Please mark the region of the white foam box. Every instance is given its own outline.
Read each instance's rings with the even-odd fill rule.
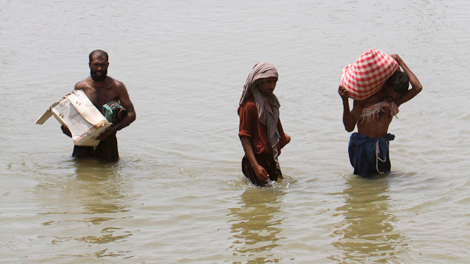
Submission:
[[[39,124],[43,124],[53,115],[59,122],[70,130],[74,144],[77,146],[96,146],[100,141],[96,139],[100,133],[104,132],[111,125],[97,108],[93,104],[82,90],[75,90],[65,95],[62,99],[61,99],[50,106],[50,108],[34,123]]]

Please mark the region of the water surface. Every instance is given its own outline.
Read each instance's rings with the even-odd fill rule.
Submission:
[[[328,2],[306,1],[73,1],[50,0],[39,2],[6,0],[0,7],[0,95],[2,99],[0,124],[0,227],[0,252],[4,263],[465,263],[470,256],[468,157],[470,153],[467,66],[470,59],[469,1],[342,1]],[[423,92],[400,108],[399,118],[392,122],[389,131],[397,136],[391,144],[392,173],[372,179],[362,179],[353,175],[347,154],[348,133],[343,129],[341,100],[337,93],[341,69],[371,47],[401,56],[424,85]],[[88,52],[104,48],[110,55],[109,75],[124,82],[137,111],[137,121],[118,133],[121,160],[115,164],[103,164],[92,160],[78,161],[71,158],[72,141],[61,133],[58,123],[51,119],[41,126],[33,123],[50,104],[72,90],[75,84],[88,76]],[[253,65],[259,61],[271,61],[278,69],[280,76],[276,91],[281,103],[281,118],[285,130],[293,139],[279,157],[286,178],[269,189],[254,188],[246,183],[239,167],[243,152],[238,136],[237,106],[244,82]]]

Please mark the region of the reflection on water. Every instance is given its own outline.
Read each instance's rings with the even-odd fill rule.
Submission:
[[[407,245],[399,232],[395,230],[391,222],[396,222],[396,218],[388,212],[389,204],[388,205],[389,196],[387,195],[388,187],[388,179],[382,175],[378,178],[368,179],[353,176],[346,181],[347,187],[343,192],[347,202],[342,206],[337,208],[338,213],[344,216],[344,220],[340,225],[338,230],[334,234],[342,237],[334,245],[344,253],[343,257],[334,256],[330,257],[335,260],[340,260],[348,262],[355,261],[362,263],[365,261],[380,262],[389,262],[395,260],[399,254]]]
[[[120,181],[120,177],[118,172],[119,168],[118,163],[100,163],[94,160],[77,160],[75,163],[77,184],[84,188],[80,190],[85,195],[82,195],[83,200],[83,204],[88,214],[95,215],[99,215],[111,213],[124,212],[128,211],[125,206],[120,201],[124,196],[121,190],[122,181]],[[100,217],[94,216],[90,223],[99,224],[110,219],[107,217]]]
[[[0,227],[0,254],[4,263],[191,263],[257,262],[306,263],[311,256],[318,254],[316,263],[385,261],[405,263],[398,254],[410,255],[421,263],[464,263],[470,256],[469,200],[470,111],[468,107],[467,62],[470,58],[469,1],[371,1],[151,1],[90,1],[7,1],[0,1],[0,89],[2,117],[0,121]],[[371,47],[402,56],[426,88],[420,95],[404,106],[399,120],[394,121],[391,129],[399,138],[391,150],[402,157],[394,162],[394,168],[415,174],[407,177],[366,180],[340,176],[350,171],[346,149],[348,138],[341,121],[342,107],[335,87],[340,82],[341,69]],[[119,147],[123,158],[118,164],[100,164],[92,160],[75,161],[68,158],[72,151],[70,139],[61,133],[57,122],[52,119],[41,126],[32,124],[51,104],[73,88],[74,84],[88,75],[88,52],[101,47],[110,53],[110,74],[126,84],[139,117],[135,123],[119,132]],[[293,139],[281,156],[286,175],[291,173],[299,183],[289,190],[247,190],[240,179],[240,161],[243,151],[238,138],[238,100],[248,69],[261,59],[275,63],[281,73],[276,94],[282,103],[282,122]],[[97,258],[121,253],[128,257],[137,256],[127,262],[119,258]],[[330,239],[332,225],[337,232]],[[286,260],[294,255],[297,261]],[[235,195],[236,201],[226,201]]]
[[[106,244],[121,241],[133,235],[130,231],[126,231],[123,227],[115,226],[127,217],[122,213],[129,211],[125,202],[125,197],[123,189],[127,188],[126,183],[119,173],[119,163],[101,163],[95,160],[89,159],[83,160],[73,160],[72,162],[75,172],[74,177],[69,178],[67,182],[60,182],[51,185],[61,186],[62,191],[58,196],[57,204],[52,205],[58,209],[42,214],[48,216],[49,220],[43,223],[43,226],[54,226],[63,228],[58,234],[53,236],[52,244],[68,243],[74,244],[81,242],[90,245]],[[98,252],[87,253],[83,254],[72,254],[76,256],[122,256],[124,252],[115,253],[109,252],[105,249],[99,248]],[[84,233],[82,228],[80,233],[74,233],[73,229],[77,227],[77,223],[86,228]],[[72,229],[68,232],[64,229]]]
[[[278,234],[283,230],[280,227],[282,223],[282,218],[277,217],[277,213],[281,211],[279,198],[284,195],[284,191],[279,189],[266,189],[256,188],[247,190],[241,195],[240,208],[230,208],[229,216],[233,218],[231,227],[231,231],[233,235],[233,244],[230,248],[234,249],[234,256],[250,257],[248,261],[244,257],[244,263],[254,263],[279,262],[279,259],[272,259],[272,253],[269,252],[274,248],[280,246]]]

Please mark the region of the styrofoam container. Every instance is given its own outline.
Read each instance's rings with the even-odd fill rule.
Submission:
[[[34,123],[39,124],[43,124],[53,115],[59,122],[70,130],[75,146],[96,146],[100,141],[95,139],[111,125],[101,113],[93,104],[82,90],[75,90],[65,95],[62,99],[61,99],[50,106],[50,108]]]

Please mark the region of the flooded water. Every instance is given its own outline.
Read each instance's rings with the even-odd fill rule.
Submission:
[[[470,119],[467,63],[470,59],[469,2],[461,0],[437,1],[208,1],[121,1],[40,1],[4,0],[0,6],[0,109],[2,113],[0,120],[0,251],[2,263],[466,263],[470,257],[470,180],[468,171],[470,150]],[[347,153],[349,135],[342,126],[342,103],[337,91],[342,68],[372,47],[390,54],[398,53],[419,78],[425,89],[416,98],[400,107],[399,118],[393,121],[389,131],[397,136],[391,144],[392,173],[371,179],[353,176]],[[73,89],[75,83],[89,76],[88,53],[96,48],[106,50],[110,56],[109,75],[125,83],[137,111],[137,121],[118,133],[121,160],[115,164],[103,164],[92,160],[78,161],[71,158],[73,144],[61,131],[57,122],[51,119],[41,126],[33,123],[51,104]],[[246,183],[240,169],[243,152],[238,136],[237,106],[244,82],[253,65],[259,61],[269,61],[277,67],[280,77],[275,91],[281,102],[281,118],[285,131],[293,138],[279,157],[286,178],[271,188],[253,188]]]

